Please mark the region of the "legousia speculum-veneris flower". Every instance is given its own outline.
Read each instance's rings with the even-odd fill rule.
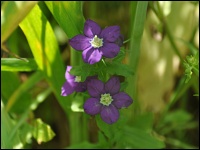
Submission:
[[[81,69],[73,72],[73,74],[70,74],[70,70],[74,67],[70,66],[67,66],[65,75],[66,81],[63,85],[61,89],[61,96],[67,96],[75,92],[88,92],[89,98],[84,102],[83,106],[84,112],[92,116],[100,114],[102,120],[108,124],[112,124],[116,122],[119,118],[120,114],[118,109],[126,108],[132,104],[133,100],[127,93],[120,91],[120,81],[115,72],[111,74],[106,72],[107,67],[106,63],[113,63],[111,62],[102,61],[103,63],[99,62],[103,58],[113,58],[117,56],[120,51],[120,48],[123,44],[123,37],[120,33],[120,26],[110,26],[102,30],[98,24],[92,20],[88,19],[84,25],[84,29],[83,34],[79,34],[70,39],[69,43],[75,50],[82,51],[82,58],[85,63],[84,65],[76,68]],[[82,75],[84,75],[85,82],[82,82]],[[119,64],[115,62],[116,68],[119,68]],[[119,70],[124,72],[124,66],[123,69],[121,67]],[[86,67],[88,69],[82,69]]]
[[[112,58],[116,56],[119,52],[120,50],[120,46],[122,45],[123,39],[122,35],[120,33],[120,27],[118,26],[110,26],[102,30],[101,29],[99,25],[95,22],[91,20],[87,20],[84,25],[84,36],[83,34],[79,34],[75,36],[71,39],[69,40],[69,44],[76,50],[82,51],[82,57],[85,63],[93,64],[99,62],[103,56],[107,58]]]

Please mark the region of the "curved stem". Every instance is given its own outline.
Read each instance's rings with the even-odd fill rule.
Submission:
[[[181,61],[182,62],[184,61],[174,41],[174,39],[172,35],[168,25],[166,21],[166,18],[165,18],[162,10],[159,4],[159,2],[156,2],[157,10],[155,8],[152,3],[154,2],[150,2],[150,6],[153,11],[159,19],[163,24],[164,28],[165,27],[167,38],[168,36],[169,41],[171,44],[175,53],[178,55]],[[184,63],[180,63],[182,64]]]

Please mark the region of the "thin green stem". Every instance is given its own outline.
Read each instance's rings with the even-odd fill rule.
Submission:
[[[10,134],[10,139],[12,139],[20,127],[21,127],[28,117],[28,113],[29,114],[31,110],[35,110],[39,104],[39,103],[43,102],[52,91],[52,90],[49,86],[49,88],[45,90],[39,94],[38,95],[36,98],[37,99],[34,99],[30,105],[31,106],[27,108],[22,115],[19,120],[15,125]]]
[[[105,66],[107,66],[105,61],[104,60],[103,58],[102,61]]]
[[[82,135],[81,128],[82,124],[80,120],[80,118],[81,114],[77,112],[72,112],[69,117],[70,123],[70,141],[71,145],[76,144],[81,142],[81,133]]]
[[[130,39],[126,40],[122,43],[124,44],[130,41]]]
[[[182,65],[184,61],[175,43],[172,35],[170,31],[168,26],[167,26],[165,22],[166,30],[166,32],[169,40],[175,52],[179,57],[182,63]]]
[[[22,94],[26,92],[39,81],[43,78],[43,75],[41,71],[38,71],[35,73],[25,82],[13,93],[9,99],[7,104],[5,108],[6,108],[6,111],[10,111],[10,110],[20,97]]]
[[[157,7],[157,9],[156,11],[154,4],[153,6],[153,2],[150,2],[150,6],[156,15],[163,24],[164,27],[166,31],[166,34],[172,46],[174,51],[179,57],[182,63],[180,64],[183,64],[183,60],[184,61],[179,51],[179,50],[176,45],[174,41],[174,39],[172,35],[168,25],[166,21],[166,19],[161,8],[159,4],[159,2],[155,2]]]

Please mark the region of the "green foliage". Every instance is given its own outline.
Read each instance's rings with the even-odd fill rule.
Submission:
[[[1,10],[1,44],[6,40],[17,27],[19,23],[23,20],[30,11],[37,3],[37,1],[29,2],[22,2],[24,1],[19,2],[15,1],[10,1],[12,2],[4,1]]]
[[[100,63],[92,65],[85,64],[77,66],[73,66],[71,70],[70,69],[70,73],[76,76],[81,76],[81,80],[82,82],[85,81],[86,77],[91,76],[93,76],[98,75],[100,80],[101,78],[103,81],[107,81],[108,80],[104,80],[104,75],[107,73],[112,76],[113,75],[121,75],[127,77],[131,75],[133,75],[133,73],[132,71],[127,65],[119,63],[120,62],[116,62],[108,63],[110,62],[105,63],[101,62]]]
[[[3,101],[6,105],[7,101],[5,100],[9,99],[9,98],[13,92],[17,89],[20,84],[20,79],[19,81],[18,74],[15,72],[9,72],[1,71],[1,83],[2,93]]]
[[[98,72],[97,67],[94,63],[94,65],[84,64],[83,65],[75,66],[74,65],[70,71],[70,74],[77,76],[81,76],[81,80],[82,82],[85,81],[88,76],[93,76],[97,74]]]
[[[142,37],[144,26],[145,21],[146,17],[146,13],[148,2],[133,2],[132,1],[131,6],[134,9],[131,9],[132,22],[131,20],[131,32],[130,48],[131,52],[128,58],[129,60],[129,66],[130,66],[132,70],[137,71],[138,61],[139,63],[140,51],[140,42]],[[135,75],[128,78],[128,82],[132,83],[133,84],[129,84],[126,91],[127,91],[129,95],[135,99],[136,99],[136,87],[137,75]],[[134,91],[132,94],[132,90],[134,89]]]
[[[5,149],[22,148],[23,146],[21,142],[19,137],[19,133],[17,133],[13,135],[10,134],[12,131],[14,127],[14,125],[13,121],[9,116],[5,109],[4,105],[1,100],[1,132],[2,130],[1,135],[1,148]]]
[[[142,103],[137,95],[137,90],[146,91],[137,87],[138,80],[140,76],[137,68],[141,53],[140,49],[140,45],[143,35],[146,20],[152,12],[158,18],[164,33],[162,36],[167,36],[174,52],[183,60],[177,47],[174,33],[169,30],[169,25],[171,20],[166,20],[166,16],[173,15],[173,2],[94,2],[65,2],[59,1],[47,2],[29,2],[5,1],[1,3],[1,42],[2,48],[5,53],[5,46],[8,50],[1,60],[1,148],[5,149],[30,148],[44,148],[49,147],[54,148],[96,148],[100,149],[105,148],[113,149],[136,148],[152,148],[156,149],[167,148],[198,148],[195,135],[199,124],[196,119],[198,116],[196,110],[192,110],[198,101],[191,99],[190,95],[194,98],[200,94],[192,94],[193,90],[197,93],[199,88],[198,86],[199,74],[199,55],[198,48],[194,43],[194,37],[189,40],[184,42],[190,52],[182,63],[185,68],[185,77],[183,72],[173,88],[161,99],[165,104],[163,112],[154,113],[150,107],[143,112],[139,108]],[[82,107],[84,103],[88,98],[88,93],[75,93],[66,97],[61,96],[61,88],[65,81],[65,68],[64,63],[72,66],[70,74],[77,76],[81,76],[81,81],[85,81],[88,76],[96,76],[105,83],[111,75],[124,76],[126,81],[121,82],[121,91],[126,90],[129,95],[134,98],[134,102],[130,108],[121,110],[119,120],[115,123],[110,125],[102,121],[100,115],[93,117],[85,114]],[[111,59],[105,58],[101,61],[93,65],[85,64],[82,60],[81,53],[69,48],[69,42],[59,45],[55,35],[55,27],[59,25],[59,27],[66,35],[66,41],[78,34],[83,34],[83,31],[85,19],[93,19],[103,26],[107,26],[110,24],[122,24],[122,31],[128,31],[128,35],[123,36],[131,40],[126,42],[116,57]],[[198,2],[186,2],[190,8],[197,8]],[[45,112],[48,105],[53,105],[55,109]],[[193,36],[195,36],[197,26],[194,31],[185,30]],[[41,119],[38,115],[37,110],[42,110]],[[130,14],[123,15],[123,11],[127,12],[130,10]],[[54,101],[54,99],[58,100],[61,107]],[[36,139],[37,143],[33,143],[32,138]],[[122,17],[125,21],[117,21]],[[115,11],[118,6],[121,11]],[[111,16],[109,12],[115,12]],[[179,27],[185,27],[181,23]],[[147,27],[151,33],[151,27]],[[53,92],[55,96],[49,96]],[[49,122],[49,125],[41,121]],[[21,58],[22,53],[25,58]],[[160,107],[156,102],[156,107]],[[50,128],[55,128],[55,132]],[[62,56],[67,54],[69,57]],[[125,65],[127,61],[129,66]],[[151,72],[148,77],[151,78]],[[150,98],[145,101],[151,101]],[[191,141],[189,137],[193,137]]]
[[[74,36],[78,34],[80,34],[83,29],[84,21],[85,20],[83,16],[82,9],[82,2],[70,1],[72,2],[65,2],[59,1],[61,2],[45,2],[48,8],[51,12],[55,19],[64,31],[66,34],[68,38],[72,38]],[[79,59],[81,55],[80,54],[79,52],[72,50],[71,53],[71,61],[72,65],[78,65],[83,62]]]
[[[2,58],[1,61],[1,70],[4,71],[33,71],[37,70],[37,64],[36,64],[34,59],[30,59],[22,60],[14,58]]]
[[[186,77],[185,83],[187,83],[191,78],[194,71],[197,76],[199,73],[199,54],[197,51],[195,55],[186,56],[186,61],[184,61],[185,70],[185,74],[187,78]]]
[[[152,130],[153,124],[153,118],[154,120],[153,115],[152,113],[144,113],[142,114],[141,114],[135,117],[133,121],[133,123],[132,123],[135,128],[138,128],[144,131],[149,132]]]
[[[122,128],[122,126],[120,125],[125,124],[123,123],[127,120],[126,119],[124,116],[120,116],[119,120],[115,123],[111,125],[106,123],[101,119],[100,115],[97,115],[96,118],[97,124],[100,129],[100,130],[104,132],[105,136],[114,142],[115,139],[117,134],[121,132],[120,131]]]
[[[113,63],[107,63],[106,70],[108,74],[113,75],[121,75],[125,77],[127,77],[131,75],[133,75],[133,73],[132,69],[131,69],[126,65],[121,63],[115,62],[111,62]]]
[[[112,147],[115,146],[123,148],[150,148],[148,147],[155,148],[164,148],[165,146],[164,142],[156,137],[152,135],[150,131],[152,127],[153,119],[151,114],[145,114],[137,117],[133,123],[135,125],[132,127],[123,125],[126,121],[127,120],[124,115],[120,115],[120,117],[118,121],[114,124],[110,125],[103,122],[99,114],[96,118],[97,124],[100,129],[99,138],[99,142],[103,145],[107,145],[104,143],[108,143],[106,148]]]
[[[82,12],[81,3],[83,2],[70,1],[72,2],[64,2],[60,1],[62,2],[45,2],[45,3],[51,12],[58,23],[62,28],[65,32],[67,34],[68,38],[72,38],[75,35],[79,33],[83,30],[84,20],[84,18]]]
[[[165,146],[164,142],[160,140],[157,139],[150,134],[141,129],[137,128],[131,127],[126,126],[124,129],[124,133],[123,138],[120,142],[125,146],[127,147],[125,148],[147,148],[145,149],[152,148],[156,149],[160,148],[164,148]]]
[[[95,149],[99,148],[97,149],[102,148],[99,144],[97,144],[89,143],[88,141],[84,141],[78,144],[72,145],[66,148],[69,149],[80,149],[78,148],[87,149]]]
[[[173,131],[179,131],[189,128],[187,129],[193,128],[198,125],[196,124],[198,123],[193,122],[192,119],[192,115],[187,112],[183,110],[177,110],[173,112],[169,112],[168,115],[163,118],[159,124],[158,129],[159,127],[160,132],[164,135],[169,133]],[[168,127],[169,128],[165,128],[166,124]]]
[[[34,130],[32,131],[33,133],[33,137],[36,138],[37,142],[40,144],[42,142],[46,142],[52,139],[55,135],[55,133],[51,130],[50,126],[44,123],[44,121],[43,123],[41,119],[37,119],[33,121]]]
[[[51,86],[57,98],[66,112],[69,111],[68,109],[69,101],[68,104],[64,97],[60,96],[60,93],[61,87],[64,82],[64,75],[65,71],[64,68],[59,51],[58,45],[55,36],[51,27],[48,21],[38,6],[35,6],[26,18],[20,23],[20,27],[21,27],[28,41],[38,67],[43,73],[45,77]]]

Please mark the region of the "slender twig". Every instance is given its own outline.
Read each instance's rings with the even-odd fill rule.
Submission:
[[[26,62],[29,62],[29,60],[25,58],[22,58],[16,54],[15,54],[8,50],[6,46],[5,45],[1,45],[1,49],[7,53],[17,58]]]

